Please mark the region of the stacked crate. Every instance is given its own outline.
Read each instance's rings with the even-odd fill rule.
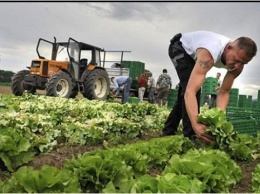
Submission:
[[[213,94],[217,94],[217,92],[213,89],[217,86],[218,82],[217,78],[209,77],[207,77],[204,82],[201,89],[201,92],[200,105],[202,105],[206,103],[209,104],[209,95]]]
[[[239,89],[237,88],[231,88],[229,95],[229,98],[228,107],[238,107],[238,103]]]
[[[234,107],[228,106],[226,110],[227,119],[233,124],[235,130],[240,133],[246,133],[252,135],[256,135],[260,129],[260,97],[260,89],[258,92],[258,98],[257,100],[253,100],[251,95],[245,96],[247,95],[239,95],[239,100],[238,107]]]
[[[258,93],[256,103],[256,108],[259,109],[260,109],[260,90],[258,90]]]
[[[213,89],[217,86],[218,82],[217,78],[209,77],[207,77],[204,82],[202,86],[202,93],[205,95],[217,94],[217,92]]]
[[[252,109],[255,110],[256,114],[256,120],[257,124],[256,122],[257,126],[257,131],[259,131],[260,133],[260,108],[256,108],[258,109]]]
[[[141,76],[145,71],[145,63],[138,61],[122,61],[122,64],[124,68],[129,68],[129,77],[133,78],[132,79],[132,87],[130,88],[137,89],[138,91],[139,86],[136,78]]]
[[[238,102],[238,107],[243,108],[247,108],[247,95],[241,95],[243,94],[239,95]]]
[[[252,100],[252,107],[253,109],[257,109],[257,103],[258,105],[257,99],[253,99],[255,100]]]
[[[252,102],[253,98],[252,100],[252,95],[248,95],[247,98],[246,107],[248,108],[252,108]]]
[[[258,90],[257,99],[252,100],[252,108],[255,109],[260,109],[260,90]]]
[[[257,131],[259,130],[259,127],[256,120],[251,118],[250,119],[246,119],[236,120],[230,121],[232,124],[234,128],[234,130],[238,132],[239,133],[245,133],[253,136],[257,135]]]
[[[260,128],[259,122],[260,120],[260,110],[254,109],[245,108],[233,107],[228,107],[226,110],[227,120],[232,123],[233,126],[235,131],[236,131],[239,133],[246,133],[254,136],[255,135],[256,135]]]
[[[172,108],[175,103],[177,99],[178,93],[178,89],[171,89],[170,93],[169,93],[168,97],[167,101],[168,100],[167,106],[170,108]]]
[[[258,96],[256,102],[256,109],[254,109],[257,114],[257,120],[258,128],[257,128],[260,132],[260,90],[258,90]]]

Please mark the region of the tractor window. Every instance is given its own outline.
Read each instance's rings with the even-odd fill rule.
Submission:
[[[89,60],[89,62],[92,58],[91,50],[81,50],[81,54],[80,58],[83,59],[84,58]]]
[[[53,44],[49,42],[42,40],[39,42],[38,51],[39,55],[41,56],[38,56],[46,59],[51,59],[52,57],[52,52]]]
[[[78,43],[74,41],[70,40],[68,50],[69,57],[73,59],[75,62],[79,62],[80,58],[80,48]]]
[[[56,59],[58,61],[68,61],[69,59],[68,53],[67,52],[66,47],[60,46],[59,46]]]

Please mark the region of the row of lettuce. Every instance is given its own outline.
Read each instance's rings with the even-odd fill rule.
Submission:
[[[35,170],[30,167],[22,167],[12,174],[10,179],[0,182],[0,188],[2,192],[7,193],[11,192],[22,193],[29,193],[64,192],[105,193],[144,193],[148,192],[157,193],[185,193],[190,192],[194,193],[215,192],[229,192],[231,188],[235,186],[242,177],[241,168],[225,152],[218,150],[193,149],[193,143],[189,140],[181,136],[174,136],[154,139],[150,141],[141,141],[137,143],[101,150],[85,153],[67,161],[61,170],[54,167],[44,166],[39,170]],[[153,176],[148,173],[149,169],[157,169],[160,173]]]
[[[110,103],[103,101],[89,101],[85,99],[74,99],[54,98],[45,96],[25,95],[21,97],[15,97],[11,95],[2,95],[0,98],[0,157],[9,171],[13,172],[19,166],[32,160],[35,154],[45,153],[50,151],[61,142],[66,142],[71,144],[84,145],[97,145],[105,143],[108,144],[118,144],[134,138],[142,136],[142,134],[148,131],[152,132],[161,129],[169,111],[166,109],[159,109],[156,105],[144,104],[142,106],[135,104],[128,104],[122,105],[118,103]]]
[[[0,181],[0,188],[2,192],[89,192],[119,192],[124,193],[141,192],[227,192],[241,180],[241,169],[236,165],[235,160],[253,160],[259,157],[260,136],[254,137],[244,134],[235,133],[232,123],[227,122],[224,112],[216,108],[202,111],[198,118],[200,122],[209,125],[208,132],[215,137],[215,142],[211,145],[200,144],[201,149],[194,149],[194,144],[187,139],[181,136],[159,138],[149,141],[85,153],[67,161],[62,169],[58,169],[45,165],[40,171],[24,166],[37,154],[50,152],[59,143],[64,142],[83,145],[118,144],[134,138],[141,137],[143,133],[157,131],[161,129],[169,113],[168,109],[147,103],[139,104],[122,104],[102,101],[89,101],[85,99],[73,99],[55,98],[43,96],[25,95],[18,97],[10,95],[0,95],[0,157],[7,169],[13,173],[10,179]],[[252,191],[259,192],[260,178],[260,167],[257,167],[252,180],[253,184]],[[151,169],[158,171],[155,176],[151,176]]]
[[[21,166],[17,171],[12,174],[11,178],[4,181],[0,181],[0,191],[6,193],[74,193],[171,193],[228,193],[242,178],[241,168],[232,160],[228,154],[220,150],[208,149],[194,149],[194,144],[189,140],[181,136],[173,136],[154,139],[150,141],[141,141],[137,143],[111,148],[104,150],[98,150],[79,155],[67,161],[61,169],[49,166],[44,166],[39,170],[35,170],[31,167]],[[259,184],[260,166],[258,165],[253,176],[252,192],[259,192]],[[148,173],[149,169],[155,169],[160,173],[153,175]]]

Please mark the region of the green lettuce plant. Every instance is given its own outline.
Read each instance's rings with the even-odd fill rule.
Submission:
[[[202,111],[197,118],[197,121],[204,124],[208,126],[206,133],[210,134],[214,139],[213,143],[210,145],[205,144],[204,146],[207,148],[219,149],[228,153],[232,157],[241,160],[251,160],[259,157],[259,147],[260,143],[257,138],[255,138],[247,134],[242,134],[237,132],[234,128],[232,122],[228,122],[224,111],[217,107]]]

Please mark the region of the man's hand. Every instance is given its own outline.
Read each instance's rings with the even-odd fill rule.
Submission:
[[[199,123],[198,123],[194,126],[193,127],[193,128],[198,138],[202,139],[205,143],[209,144],[213,141],[213,137],[208,134],[205,133],[205,132],[207,128],[207,126],[203,124]]]

